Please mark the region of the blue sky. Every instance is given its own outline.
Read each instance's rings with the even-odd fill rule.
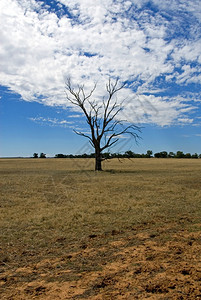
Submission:
[[[126,1],[116,0],[62,0],[58,1],[12,0],[0,0],[0,7],[0,156],[31,156],[35,152],[43,152],[52,157],[57,153],[74,153],[92,152],[85,139],[75,134],[73,128],[87,133],[88,128],[80,111],[67,102],[65,95],[65,80],[69,75],[75,84],[83,84],[88,92],[97,81],[97,87],[94,96],[98,104],[105,95],[105,85],[109,77],[119,77],[122,82],[128,81],[130,85],[118,94],[117,101],[125,100],[125,107],[119,118],[143,127],[138,146],[131,138],[121,137],[119,145],[110,151],[122,152],[130,149],[140,154],[150,149],[156,152],[165,150],[175,152],[179,150],[186,152],[201,153],[201,55],[201,9],[200,0],[130,0]]]

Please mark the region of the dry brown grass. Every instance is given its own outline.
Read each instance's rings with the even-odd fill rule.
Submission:
[[[125,160],[121,164],[117,159],[104,163],[104,171],[97,173],[93,171],[94,161],[90,159],[0,159],[0,240],[0,266],[1,270],[0,281],[1,299],[146,299],[201,299],[201,274],[200,255],[201,237],[201,160],[185,159],[141,159]]]

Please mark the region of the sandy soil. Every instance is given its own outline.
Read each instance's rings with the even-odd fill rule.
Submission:
[[[166,232],[171,232],[171,228],[159,228],[155,233],[149,234],[146,229],[139,232],[136,230],[130,230],[126,237],[122,236],[115,232],[110,233],[114,236],[114,240],[106,243],[101,246],[97,247],[97,240],[104,240],[104,236],[89,235],[87,242],[84,244],[80,242],[80,251],[70,253],[66,254],[62,257],[45,259],[36,263],[28,263],[26,267],[18,268],[14,270],[6,270],[6,261],[2,267],[2,272],[0,276],[0,283],[1,299],[17,300],[38,299],[45,300],[66,299],[115,299],[201,299],[201,237],[199,232],[194,232],[190,233],[184,230],[172,234],[171,239],[161,241],[160,237]],[[65,241],[60,241],[63,245],[65,249]],[[92,266],[93,264],[94,268],[88,268]]]

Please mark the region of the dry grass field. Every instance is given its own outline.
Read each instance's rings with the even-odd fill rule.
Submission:
[[[121,163],[115,159],[104,163],[104,171],[97,173],[93,171],[94,163],[93,159],[0,159],[0,299],[18,300],[41,299],[53,300],[60,299],[201,299],[201,159],[141,159],[125,160]]]

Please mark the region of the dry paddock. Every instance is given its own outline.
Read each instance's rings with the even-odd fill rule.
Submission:
[[[119,161],[115,159],[103,163],[104,172],[93,172],[94,163],[93,159],[0,159],[0,298],[12,300],[43,299],[195,299],[201,299],[201,159],[136,159]]]

